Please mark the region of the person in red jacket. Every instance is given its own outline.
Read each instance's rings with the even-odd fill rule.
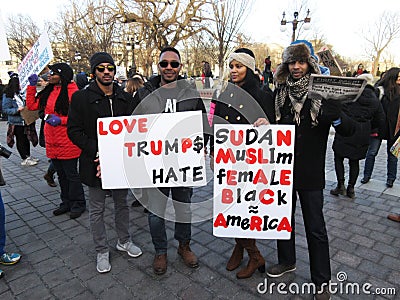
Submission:
[[[53,213],[55,216],[70,212],[70,219],[79,218],[86,208],[85,198],[82,184],[77,169],[77,163],[81,152],[80,148],[72,143],[67,134],[67,126],[69,104],[73,93],[78,90],[76,83],[72,82],[73,76],[73,71],[71,67],[65,63],[57,63],[49,67],[49,84],[41,91],[36,96],[36,86],[38,79],[37,75],[33,74],[28,77],[30,85],[27,87],[26,102],[29,110],[44,110],[46,122],[44,130],[46,154],[52,161],[57,173],[61,189],[61,204]]]

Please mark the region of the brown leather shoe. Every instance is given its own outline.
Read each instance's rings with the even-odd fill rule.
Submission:
[[[156,254],[153,261],[153,270],[156,275],[160,275],[164,274],[167,270],[167,254],[162,254],[158,255]]]
[[[46,181],[49,186],[52,187],[56,187],[57,185],[54,180],[54,174],[46,173],[43,177]]]
[[[389,214],[387,217],[388,219],[396,222],[400,222],[400,214]]]
[[[189,241],[185,242],[179,242],[178,253],[183,259],[185,264],[190,267],[193,268],[199,267],[198,266],[198,261],[196,255],[192,252],[190,247],[189,245]]]
[[[238,268],[240,265],[242,261],[243,257],[244,249],[241,243],[241,239],[237,238],[235,239],[236,243],[233,252],[226,266],[226,270],[231,271],[232,271]]]

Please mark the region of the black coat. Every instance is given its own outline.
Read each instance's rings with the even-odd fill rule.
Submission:
[[[178,94],[176,96],[177,103],[176,106],[176,112],[193,111],[201,111],[203,118],[204,148],[207,145],[211,131],[207,117],[207,112],[204,103],[197,90],[192,87],[183,77],[179,77],[177,81]],[[135,114],[155,114],[164,112],[166,104],[166,100],[160,93],[159,89],[161,80],[161,76],[159,75],[145,83],[143,87],[138,90],[134,97],[134,102],[139,104],[138,105],[135,110]]]
[[[247,83],[240,87],[230,83],[215,101],[215,107],[213,119],[213,124],[221,124],[225,123],[236,124],[252,124],[259,118],[267,118],[272,124],[274,121],[274,109],[273,98],[271,94],[265,92],[261,89],[256,81],[245,82]],[[211,145],[211,151],[213,151],[213,139]]]
[[[385,122],[385,118],[383,110],[376,95],[373,86],[367,85],[357,101],[343,104],[342,111],[354,120],[357,121],[354,134],[347,137],[343,136],[339,133],[336,133],[332,147],[335,153],[336,154],[342,157],[354,160],[360,160],[365,158],[369,144],[369,139],[372,128],[382,128]]]
[[[381,102],[385,113],[386,119],[386,123],[384,129],[382,133],[382,138],[388,141],[388,143],[392,145],[395,141],[399,134],[395,135],[395,130],[397,122],[398,115],[400,108],[400,94],[396,95],[391,99],[386,95],[386,91],[385,90],[385,95],[382,99]]]
[[[97,170],[97,165],[94,161],[96,158],[98,151],[97,126],[97,119],[102,117],[121,116],[127,116],[131,115],[137,105],[131,94],[125,92],[115,83],[113,87],[114,93],[112,97],[106,96],[100,89],[95,81],[92,81],[86,89],[80,90],[74,93],[69,108],[67,130],[70,140],[82,150],[79,160],[79,171],[82,182],[88,186],[97,187],[101,186],[101,180],[96,176]],[[110,97],[112,100],[112,111],[110,104]]]
[[[227,122],[233,124],[252,124],[259,118],[265,117],[273,123],[274,117],[274,107],[272,95],[261,90],[261,89],[256,81],[250,81],[245,83],[240,87],[230,83],[215,101],[215,107],[213,123],[220,123]]]
[[[329,132],[331,125],[330,120],[326,119],[324,115],[320,113],[317,126],[313,126],[310,113],[311,103],[310,99],[307,98],[300,113],[300,123],[298,126],[293,120],[293,114],[290,100],[287,96],[284,106],[280,109],[281,115],[281,119],[277,124],[290,124],[295,125],[295,141],[294,176],[294,189],[305,190],[322,190],[325,186],[325,169],[326,151]],[[354,121],[342,112],[341,115],[341,124],[335,127],[335,130],[346,136],[353,134],[354,132],[355,121]],[[276,96],[278,90],[274,91]],[[322,108],[320,112],[324,110]]]

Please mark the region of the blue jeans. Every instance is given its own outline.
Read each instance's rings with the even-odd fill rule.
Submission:
[[[173,200],[173,204],[175,212],[175,229],[174,238],[180,242],[186,242],[191,240],[191,211],[190,207],[191,199],[191,194],[192,188],[182,187],[177,187],[175,188],[158,188],[143,189],[143,192],[147,193],[148,199],[148,208],[149,212],[148,219],[153,244],[157,255],[163,254],[167,253],[167,238],[165,224],[165,214],[167,202],[170,192]]]
[[[278,252],[278,258],[279,264],[291,265],[296,263],[295,238],[295,212],[297,196],[296,193],[297,192],[300,200],[309,254],[310,268],[312,282],[319,286],[328,282],[331,278],[330,258],[329,251],[329,245],[326,227],[323,212],[323,190],[294,190],[292,200],[292,230],[290,240],[277,240]]]
[[[61,195],[60,195],[62,202],[60,205],[60,208],[67,208],[71,212],[82,212],[86,210],[86,205],[83,187],[79,176],[77,168],[77,164],[78,158],[73,159],[52,159],[52,162],[57,173],[60,186],[61,190]]]
[[[4,254],[5,253],[4,249],[6,240],[5,223],[5,209],[3,201],[1,194],[1,190],[0,193],[0,255]]]
[[[364,169],[364,178],[371,178],[375,162],[375,159],[379,151],[380,146],[383,139],[372,137],[371,136],[368,150],[366,156],[365,164]],[[390,143],[387,143],[387,180],[395,180],[397,176],[397,164],[398,160],[390,151],[390,147],[391,147]]]

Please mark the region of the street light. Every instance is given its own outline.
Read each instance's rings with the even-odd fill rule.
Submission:
[[[286,31],[286,24],[288,23],[292,23],[293,27],[292,39],[292,43],[295,39],[295,34],[297,27],[299,23],[304,22],[304,28],[305,30],[309,30],[310,28],[310,24],[311,18],[309,17],[310,11],[308,8],[306,17],[302,20],[299,20],[298,17],[299,14],[296,10],[294,13],[294,19],[291,21],[287,21],[285,18],[285,12],[283,12],[280,29],[282,32]]]
[[[137,68],[135,60],[135,55],[134,51],[135,49],[135,45],[139,44],[135,37],[132,37],[128,38],[128,41],[126,45],[128,51],[131,50],[132,50],[132,67],[131,65],[132,71],[132,75],[136,73]]]
[[[80,52],[76,51],[75,52],[75,53],[74,57],[77,62],[78,70],[79,73],[80,71],[80,64],[81,56]]]

